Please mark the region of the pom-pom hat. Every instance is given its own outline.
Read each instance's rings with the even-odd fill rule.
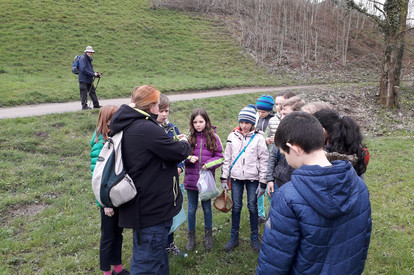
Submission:
[[[268,111],[272,111],[275,103],[272,97],[273,96],[267,95],[262,95],[257,101],[257,109],[259,110]]]
[[[255,125],[256,119],[256,109],[254,105],[252,104],[251,104],[246,107],[243,108],[240,112],[238,116],[238,119],[239,123],[243,121],[243,122],[247,122],[252,124]]]

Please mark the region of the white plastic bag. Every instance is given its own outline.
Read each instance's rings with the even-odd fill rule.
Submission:
[[[220,192],[217,188],[215,180],[211,171],[209,170],[201,170],[197,184],[197,186],[199,193],[199,197],[200,201],[206,201],[214,198],[218,196]]]

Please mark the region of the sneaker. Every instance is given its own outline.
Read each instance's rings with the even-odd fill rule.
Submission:
[[[82,110],[90,110],[91,108],[87,106],[85,107],[83,107]]]
[[[187,253],[183,252],[176,246],[174,242],[173,243],[172,242],[168,248],[166,248],[167,253],[172,255],[174,256],[178,256],[184,258],[186,258],[188,256]]]
[[[128,270],[124,269],[120,272],[118,273],[115,272],[115,270],[112,270],[112,275],[130,275],[130,272]]]
[[[97,106],[92,107],[95,109],[103,108],[102,107],[101,105],[97,105]]]
[[[259,216],[258,219],[258,223],[261,224],[266,222],[266,218],[264,217]]]

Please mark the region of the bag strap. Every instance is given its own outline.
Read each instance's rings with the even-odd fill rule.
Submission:
[[[231,172],[232,169],[235,163],[246,149],[251,142],[254,138],[256,136],[257,132],[255,132],[253,136],[251,138],[248,143],[239,154],[233,162],[230,167],[229,172],[228,179],[230,178]]]

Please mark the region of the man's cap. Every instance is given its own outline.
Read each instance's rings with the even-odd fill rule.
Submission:
[[[96,51],[94,51],[92,46],[87,46],[84,52],[87,53],[85,52],[90,52],[94,53]]]

